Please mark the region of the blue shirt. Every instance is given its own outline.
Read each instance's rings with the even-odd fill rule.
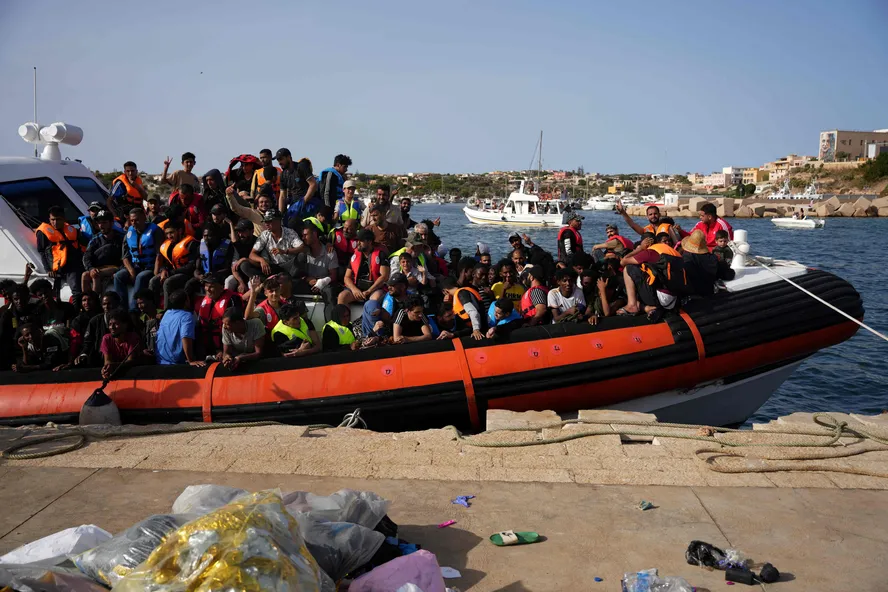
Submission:
[[[171,309],[165,312],[158,327],[155,350],[157,363],[162,365],[183,364],[187,362],[182,345],[182,338],[188,338],[195,339],[195,316],[191,311]]]

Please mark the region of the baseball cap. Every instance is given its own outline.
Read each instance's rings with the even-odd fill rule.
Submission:
[[[222,281],[213,274],[209,273],[204,275],[202,279],[202,284],[217,284],[222,285]]]
[[[289,149],[285,148],[282,148],[278,149],[273,158],[273,160],[278,160],[282,157],[286,156],[287,157],[291,157],[291,153]]]
[[[513,232],[513,233],[509,235],[509,242],[511,242],[514,240],[521,240],[521,237],[519,233],[515,232]]]
[[[372,230],[366,229],[361,229],[357,234],[357,239],[360,241],[375,241],[375,235]]]
[[[101,210],[97,213],[96,218],[96,220],[113,220],[113,216],[109,211],[105,210]]]
[[[278,210],[274,208],[269,208],[263,215],[263,221],[268,222],[274,220],[278,220],[282,218],[282,214]]]
[[[89,204],[88,210],[102,210],[103,206],[97,201],[94,201]]]
[[[149,202],[160,202],[160,198],[157,194],[153,194],[147,198],[146,201]]]
[[[355,188],[357,183],[353,180],[348,180],[344,182],[343,188]]]
[[[607,224],[606,226],[606,230],[612,230],[617,231],[618,229],[616,225],[612,224]]]
[[[544,273],[541,267],[531,265],[527,265],[524,269],[521,274],[521,278],[524,279],[529,276],[538,280],[542,281],[544,278]]]
[[[235,228],[236,230],[245,231],[253,231],[254,227],[253,223],[249,220],[245,219],[241,219],[236,223]]]
[[[394,272],[390,277],[387,283],[390,285],[395,284],[407,284],[407,278],[403,273],[399,272]]]
[[[576,212],[572,212],[568,214],[567,221],[569,222],[573,220],[583,220],[584,216],[581,215]]]
[[[210,213],[225,213],[225,208],[220,204],[216,204],[210,209]]]

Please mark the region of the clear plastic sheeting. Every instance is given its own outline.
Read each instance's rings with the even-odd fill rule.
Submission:
[[[166,535],[195,518],[195,515],[153,515],[141,521],[107,541],[73,558],[74,563],[83,573],[104,584],[112,586],[148,558],[151,553],[162,541]]]
[[[369,562],[384,542],[385,536],[381,533],[359,525],[346,522],[330,522],[314,520],[310,513],[300,513],[295,515],[307,547],[320,566],[332,579],[337,581],[355,569]]]
[[[44,567],[29,565],[0,565],[0,588],[14,590],[18,592],[107,592],[107,589],[84,575],[59,569],[48,569]]]
[[[115,592],[206,592],[213,590],[296,592],[334,592],[334,583],[321,569],[306,547],[295,518],[286,511],[279,492],[264,491],[244,496],[171,532],[145,561],[115,585]]]
[[[112,534],[94,525],[81,525],[52,534],[22,546],[0,557],[0,564],[38,565],[51,566],[66,562],[69,555],[81,553],[111,539]]]
[[[226,486],[207,484],[187,486],[174,502],[172,508],[172,514],[186,514],[203,515],[222,507],[249,492],[245,490]]]
[[[306,492],[292,492],[284,495],[283,500],[287,510],[294,514],[301,513],[310,513],[313,519],[335,522],[348,522],[372,529],[378,524],[387,513],[391,502],[372,492],[342,489],[328,496],[321,496]]]

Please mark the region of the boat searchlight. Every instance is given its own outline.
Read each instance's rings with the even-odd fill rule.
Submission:
[[[44,160],[51,160],[56,161],[61,160],[61,153],[59,149],[59,144],[74,146],[79,145],[83,138],[83,130],[79,127],[61,122],[57,122],[41,128],[36,122],[27,122],[19,127],[18,132],[21,138],[25,141],[32,144],[45,144],[40,158]]]

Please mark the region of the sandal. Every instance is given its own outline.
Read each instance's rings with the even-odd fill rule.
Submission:
[[[648,320],[652,323],[656,323],[662,320],[663,314],[663,310],[658,308],[646,314]]]
[[[531,531],[523,532],[517,532],[510,530],[493,534],[488,538],[495,546],[508,546],[537,543],[540,539],[540,534]]]
[[[637,316],[643,314],[640,308],[638,311],[633,312],[626,310],[626,307],[622,307],[616,311],[616,316]]]

